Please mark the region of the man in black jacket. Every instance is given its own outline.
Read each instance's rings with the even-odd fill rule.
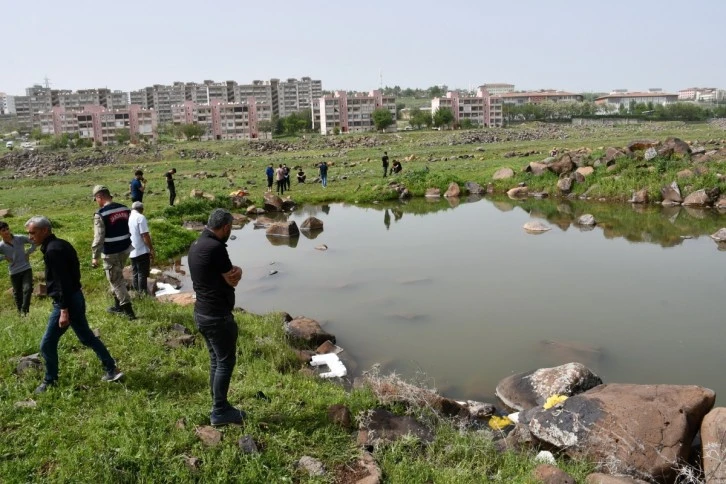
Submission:
[[[209,215],[207,226],[200,236],[192,245],[188,254],[188,265],[196,297],[194,312],[195,322],[207,345],[210,357],[210,387],[213,400],[213,406],[210,420],[212,425],[240,424],[246,417],[245,412],[236,408],[230,404],[227,397],[232,374],[236,363],[236,342],[238,335],[238,328],[232,313],[235,301],[235,289],[242,275],[242,269],[232,265],[226,247],[226,242],[230,236],[232,224],[232,216],[230,212],[220,208],[215,210]]]
[[[55,385],[58,379],[58,342],[69,327],[73,329],[80,342],[94,351],[101,362],[106,372],[102,377],[103,381],[118,381],[123,377],[123,373],[119,371],[114,360],[103,343],[90,329],[85,312],[85,301],[81,288],[80,266],[76,252],[72,245],[63,239],[59,239],[53,234],[50,222],[46,217],[37,216],[28,220],[25,225],[29,238],[35,245],[39,245],[44,256],[47,293],[53,300],[53,307],[44,336],[41,341],[40,350],[46,364],[44,381],[36,388],[35,393],[45,392],[49,386]]]

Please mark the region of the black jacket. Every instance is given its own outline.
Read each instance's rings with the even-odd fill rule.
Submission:
[[[42,243],[41,250],[44,255],[45,269],[45,275],[48,295],[63,309],[68,308],[67,298],[81,289],[81,282],[80,265],[76,251],[70,243],[51,234]]]

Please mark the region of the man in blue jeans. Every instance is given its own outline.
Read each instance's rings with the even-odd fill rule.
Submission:
[[[34,244],[39,245],[44,256],[47,293],[53,300],[53,307],[44,336],[41,341],[40,351],[46,365],[44,381],[36,388],[35,393],[43,393],[51,386],[55,385],[58,379],[58,342],[69,327],[73,329],[80,342],[94,351],[101,362],[106,372],[102,377],[103,381],[118,381],[123,377],[123,373],[119,371],[114,360],[101,340],[94,335],[87,322],[85,301],[81,288],[80,266],[76,252],[72,245],[66,241],[58,238],[53,234],[50,222],[46,217],[36,216],[26,222],[25,227],[30,239]]]
[[[210,420],[212,425],[241,424],[246,417],[246,413],[230,404],[227,397],[232,374],[236,363],[236,343],[238,335],[238,328],[232,313],[235,300],[235,288],[242,276],[242,269],[231,264],[226,247],[232,228],[232,214],[224,209],[218,208],[210,214],[207,225],[198,239],[191,246],[188,256],[188,264],[196,297],[194,316],[196,326],[204,338],[210,355],[210,386],[213,404]]]

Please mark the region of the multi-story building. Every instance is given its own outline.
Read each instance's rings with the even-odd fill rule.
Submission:
[[[186,84],[181,82],[175,82],[171,85],[155,85],[143,88],[139,90],[130,92],[130,103],[133,105],[138,105],[145,109],[153,109],[157,112],[158,122],[163,123],[172,122],[172,115],[171,106],[182,103],[186,100],[187,88]]]
[[[480,87],[475,96],[461,96],[458,91],[448,92],[445,97],[434,98],[431,103],[431,110],[432,114],[442,108],[447,108],[451,110],[454,117],[454,122],[458,124],[464,120],[469,120],[475,125],[482,127],[503,126],[502,105],[501,98],[497,96],[490,96],[487,90]]]
[[[666,93],[659,90],[651,90],[647,92],[629,92],[625,90],[620,90],[614,91],[607,95],[599,97],[595,100],[595,103],[606,108],[607,111],[616,111],[622,106],[628,109],[632,103],[640,104],[641,103],[646,104],[651,103],[654,105],[665,105],[678,102],[679,94]]]
[[[26,129],[32,128],[34,124],[34,115],[39,112],[45,112],[50,111],[53,106],[51,94],[51,89],[39,85],[35,85],[26,89],[26,96],[17,96],[14,98],[15,102],[15,108],[19,125]]]
[[[121,91],[114,91],[104,88],[94,89],[79,90],[75,92],[64,90],[51,90],[51,95],[52,105],[63,107],[67,109],[78,108],[88,105],[98,105],[110,109],[120,109],[128,107],[129,103],[128,97],[128,93]]]
[[[123,109],[109,109],[100,105],[87,105],[80,108],[67,108],[60,106],[54,106],[50,111],[37,113],[38,123],[42,133],[58,136],[65,134],[76,134],[82,139],[89,139],[97,143],[105,145],[117,143],[118,137],[123,130],[127,130],[132,140],[137,141],[143,139],[148,140],[157,139],[157,120],[155,111],[142,108],[137,105],[131,105]]]
[[[14,97],[10,96],[3,92],[0,92],[0,114],[14,114]]]
[[[207,94],[208,102],[212,102],[214,99],[225,103],[236,103],[240,101],[238,85],[236,81],[228,81],[216,83],[216,82],[209,80],[205,80],[204,84],[207,88]]]
[[[281,118],[307,109],[311,109],[317,104],[316,100],[322,96],[322,84],[320,80],[313,80],[309,77],[304,77],[299,80],[292,78],[288,78],[285,82],[278,79],[270,79],[273,111],[275,115]]]
[[[204,126],[206,130],[203,140],[235,140],[254,139],[259,138],[257,104],[252,96],[243,103],[227,103],[213,98],[209,104],[198,104],[191,101],[186,101],[178,105],[173,105],[173,122],[178,125],[187,124],[198,124]],[[271,105],[264,105],[266,113],[271,119]]]
[[[716,88],[703,88],[693,87],[678,91],[678,101],[685,101],[714,102],[720,102],[724,97],[724,91]]]
[[[500,94],[503,104],[539,104],[547,101],[552,102],[583,102],[583,95],[562,91],[550,90],[541,90],[537,91],[530,91],[508,92]]]
[[[246,99],[250,97],[255,97],[256,102],[269,104],[272,107],[272,86],[271,81],[253,80],[251,84],[239,84],[238,87],[240,99]]]
[[[502,94],[509,93],[514,91],[515,85],[506,83],[488,83],[480,86],[479,89],[483,89],[487,91],[491,96],[498,96]]]
[[[205,104],[209,102],[208,90],[206,85],[192,82],[185,83],[185,101],[192,101],[201,104]]]
[[[320,133],[325,134],[333,133],[337,128],[341,133],[352,132],[363,132],[375,130],[375,124],[372,118],[373,111],[379,108],[389,109],[395,122],[385,131],[389,132],[396,131],[396,98],[392,96],[385,96],[377,89],[366,94],[360,93],[349,97],[346,91],[337,91],[332,95],[320,96],[318,103],[320,114]]]

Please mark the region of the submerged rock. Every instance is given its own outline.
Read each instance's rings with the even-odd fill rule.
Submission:
[[[524,224],[523,227],[526,232],[538,234],[551,230],[551,228],[543,223],[538,221],[532,221]]]

